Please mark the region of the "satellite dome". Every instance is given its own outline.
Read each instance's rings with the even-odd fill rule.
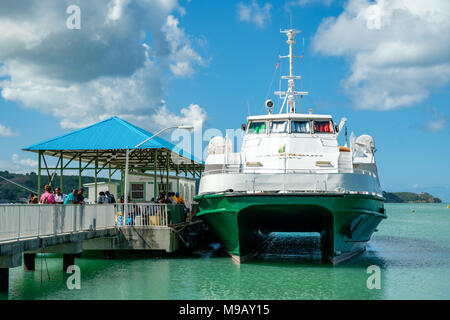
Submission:
[[[369,135],[362,135],[358,137],[355,142],[356,148],[364,149],[369,151],[369,150],[373,152],[373,151],[375,148],[375,143],[373,138]]]
[[[228,148],[228,152],[231,152],[231,142],[228,138],[228,140],[220,136],[214,136],[210,141],[208,147],[208,151],[210,155],[213,154],[224,154]]]

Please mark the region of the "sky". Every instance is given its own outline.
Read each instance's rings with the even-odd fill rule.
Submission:
[[[5,0],[0,3],[0,169],[15,172],[37,171],[37,156],[20,149],[113,116],[118,116],[152,132],[170,125],[191,124],[202,134],[205,146],[211,132],[225,133],[225,129],[238,129],[248,116],[265,113],[264,100],[274,99],[276,109],[281,101],[272,92],[278,90],[280,76],[288,73],[287,60],[281,60],[277,69],[278,56],[287,54],[286,38],[279,30],[293,27],[302,31],[294,48],[296,55],[305,55],[294,64],[295,73],[303,77],[297,87],[311,92],[302,102],[303,111],[313,109],[314,113],[332,114],[336,123],[343,117],[348,118],[347,128],[356,135],[369,134],[375,138],[377,163],[383,190],[429,192],[450,202],[450,131],[448,121],[450,117],[450,0],[295,0],[275,1],[253,0],[95,0],[47,0],[43,1]]]

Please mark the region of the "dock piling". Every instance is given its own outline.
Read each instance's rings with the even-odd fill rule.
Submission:
[[[24,270],[27,271],[34,271],[35,269],[35,265],[36,253],[24,253]]]
[[[0,292],[7,292],[9,288],[9,268],[0,268]]]
[[[63,254],[63,271],[66,272],[69,266],[73,265],[75,264],[75,260],[76,254]]]

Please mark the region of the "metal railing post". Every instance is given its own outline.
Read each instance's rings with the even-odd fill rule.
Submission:
[[[165,211],[164,215],[165,221],[164,226],[168,226],[168,207],[169,206],[165,205],[165,210],[163,211]]]
[[[75,205],[71,204],[70,207],[72,215],[72,220],[73,220],[72,224],[72,228],[71,233],[72,233],[76,232],[77,228],[78,218],[77,216],[78,208],[80,205]]]
[[[19,207],[18,227],[18,233],[17,238],[20,239],[21,223],[21,207]]]
[[[37,236],[39,237],[41,234],[41,212],[40,207],[42,206],[38,205],[38,229]]]

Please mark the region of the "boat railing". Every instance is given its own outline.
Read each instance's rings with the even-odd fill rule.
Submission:
[[[168,214],[168,204],[144,203],[131,203],[127,204],[117,204],[116,209],[116,226],[154,226],[167,227],[169,223]]]
[[[103,229],[114,228],[115,224],[114,219],[115,215],[114,204],[109,204],[98,205],[96,204],[76,205],[48,204],[0,204],[0,241],[7,241],[64,234]]]
[[[293,174],[297,173],[316,174],[342,173],[352,173],[363,174],[371,176],[377,179],[377,175],[374,172],[366,170],[359,169],[347,170],[341,170],[334,168],[307,169],[283,168],[267,168],[259,167],[255,168],[229,167],[224,167],[222,168],[204,171],[203,175],[222,174],[281,174]]]

